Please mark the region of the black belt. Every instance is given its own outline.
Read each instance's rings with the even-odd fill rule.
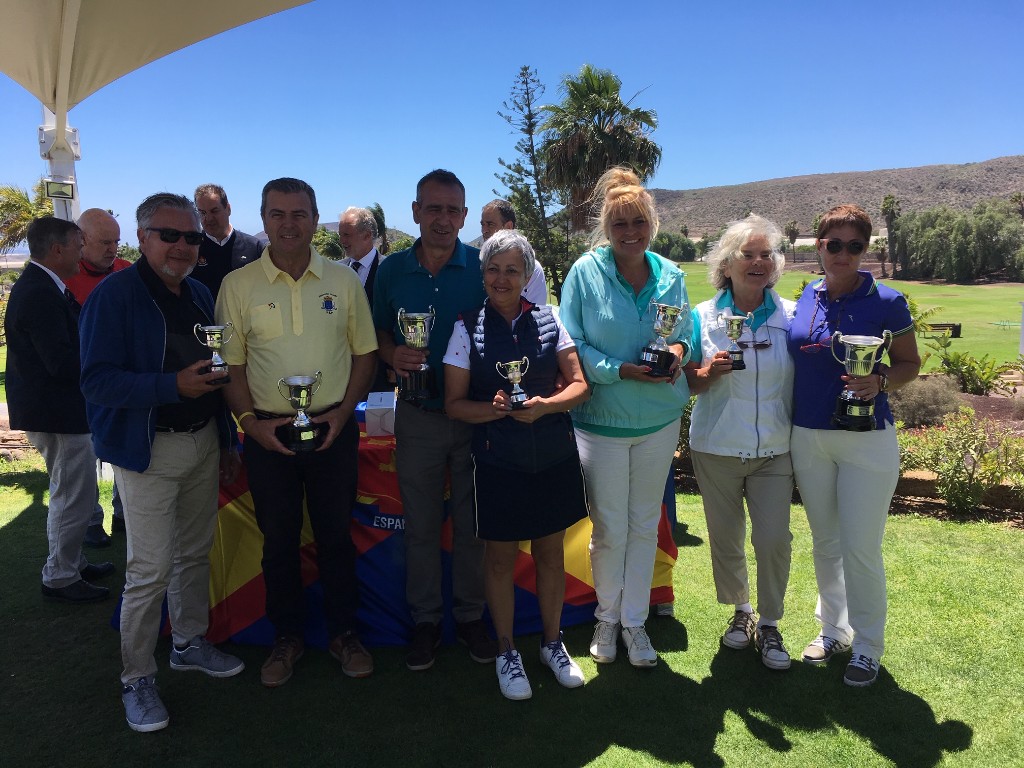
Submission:
[[[155,428],[157,432],[164,433],[193,433],[197,432],[203,428],[208,424],[210,419],[208,418],[201,421],[186,425],[180,426],[168,426],[158,424]]]
[[[424,412],[428,413],[446,415],[444,408],[439,408],[424,406],[421,401],[409,400],[400,400],[400,401],[408,404]]]
[[[280,414],[254,409],[253,412],[257,419],[264,420],[284,418],[293,418],[295,413]],[[335,403],[321,410],[313,412],[307,412],[307,416],[313,419],[338,408],[341,403]]]

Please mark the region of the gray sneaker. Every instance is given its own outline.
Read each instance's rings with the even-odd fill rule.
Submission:
[[[138,679],[134,684],[124,686],[122,690],[122,700],[125,708],[126,720],[130,728],[137,732],[151,732],[165,728],[169,722],[169,715],[159,696],[158,689],[152,677],[145,677]]]
[[[170,657],[170,667],[175,670],[182,671],[196,670],[216,678],[224,678],[236,675],[244,670],[244,662],[236,657],[222,652],[201,636],[195,636],[186,648],[180,650],[172,645]]]

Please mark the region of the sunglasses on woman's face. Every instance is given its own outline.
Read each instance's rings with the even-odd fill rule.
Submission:
[[[826,240],[825,247],[828,253],[835,255],[841,253],[844,247],[851,256],[857,256],[864,252],[866,245],[863,241],[853,240],[846,242],[836,238]]]

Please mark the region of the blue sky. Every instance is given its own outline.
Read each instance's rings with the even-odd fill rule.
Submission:
[[[83,158],[77,165],[82,207],[112,208],[121,218],[123,239],[134,244],[134,208],[147,194],[164,190],[190,194],[198,183],[218,182],[227,188],[237,229],[259,232],[259,193],[266,180],[283,175],[302,177],[316,188],[323,223],[348,206],[381,202],[390,225],[414,233],[410,209],[416,179],[434,167],[449,167],[465,181],[470,212],[463,239],[477,237],[480,206],[493,197],[498,156],[511,159],[516,138],[497,113],[523,63],[535,67],[547,88],[545,102],[559,101],[559,80],[587,63],[613,70],[622,79],[625,98],[643,89],[635,104],[657,111],[664,160],[650,186],[683,190],[804,174],[970,162],[1024,152],[1024,4],[1017,0],[962,2],[698,2],[671,0],[633,4],[620,2],[416,3],[385,1],[368,4],[321,0],[222,34],[146,66],[97,92],[70,112],[70,123],[80,130]],[[0,74],[0,182],[29,187],[47,169],[36,148],[39,103],[10,79]]]

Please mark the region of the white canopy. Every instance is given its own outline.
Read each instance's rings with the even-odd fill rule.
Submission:
[[[308,0],[0,0],[0,70],[37,97],[61,122],[67,111],[107,84],[159,58],[224,31],[283,10],[305,4]]]

